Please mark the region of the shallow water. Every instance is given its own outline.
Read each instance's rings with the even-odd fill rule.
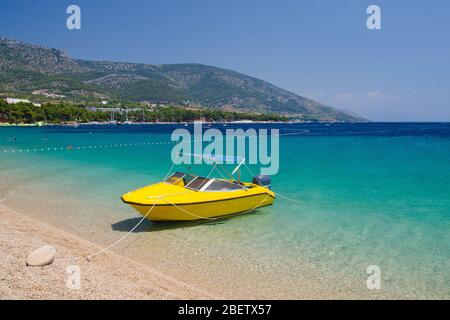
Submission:
[[[299,135],[280,136],[280,172],[272,178],[273,189],[280,194],[302,201],[298,204],[278,197],[274,205],[258,210],[254,213],[210,222],[152,224],[146,221],[114,251],[142,261],[177,278],[228,297],[248,297],[277,298],[289,297],[450,298],[450,172],[447,167],[450,160],[450,124],[370,124],[323,124],[243,125],[239,127],[279,128],[281,133],[303,133]],[[170,133],[177,125],[99,126],[24,128],[0,128],[0,203],[68,230],[104,246],[121,237],[139,221],[140,216],[120,201],[120,194],[161,179],[170,167],[170,154],[173,144],[159,144],[170,141]],[[381,290],[368,290],[366,286],[368,265],[378,265],[381,270]],[[147,143],[143,145],[117,147],[113,145]],[[78,146],[92,146],[78,151]],[[62,149],[46,151],[54,146]]]

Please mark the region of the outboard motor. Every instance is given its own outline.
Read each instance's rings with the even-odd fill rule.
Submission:
[[[252,183],[258,185],[271,189],[271,178],[269,177],[271,176],[259,174],[261,175],[257,175],[253,178]]]

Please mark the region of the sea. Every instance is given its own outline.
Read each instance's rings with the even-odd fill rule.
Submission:
[[[176,279],[226,298],[277,298],[450,299],[450,123],[303,123],[299,124],[259,123],[217,124],[207,126],[223,131],[227,129],[279,129],[279,170],[271,178],[271,188],[278,195],[273,205],[246,214],[210,221],[154,223],[146,220],[111,250]],[[208,166],[172,168],[171,152],[175,144],[170,137],[175,128],[192,130],[192,124],[131,124],[127,125],[99,125],[24,127],[0,127],[0,204],[80,236],[102,247],[106,247],[127,234],[141,219],[140,215],[119,199],[124,193],[161,180],[170,170],[198,170],[198,175],[209,172]],[[242,180],[252,180],[251,173],[242,171]],[[257,172],[258,164],[252,164],[252,171]]]

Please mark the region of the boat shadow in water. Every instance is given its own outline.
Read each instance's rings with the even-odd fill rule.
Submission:
[[[262,207],[261,210],[257,210],[251,213],[230,215],[211,220],[178,221],[164,222],[152,222],[146,219],[138,226],[136,228],[133,233],[149,232],[153,232],[176,229],[181,228],[186,228],[207,225],[209,226],[222,224],[232,220],[249,218],[256,215],[262,215],[267,213]],[[123,220],[112,224],[111,226],[114,231],[128,232],[136,226],[142,218],[138,217]]]

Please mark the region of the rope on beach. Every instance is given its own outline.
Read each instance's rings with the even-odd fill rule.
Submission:
[[[86,258],[88,262],[92,260],[95,257],[105,252],[115,246],[131,234],[147,217],[153,209],[158,201],[160,200],[158,198],[153,205],[148,211],[141,219],[129,232],[119,239],[107,247],[90,256],[86,256],[88,257]]]

